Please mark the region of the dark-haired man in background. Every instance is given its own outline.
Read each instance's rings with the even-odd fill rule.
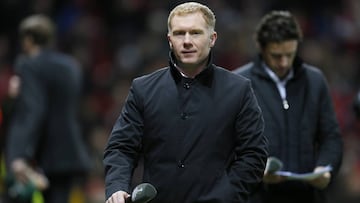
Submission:
[[[297,55],[299,43],[302,39],[302,32],[295,18],[287,11],[272,11],[264,16],[257,27],[255,35],[257,46],[260,53],[255,60],[235,70],[235,73],[248,77],[251,81],[265,120],[265,128],[264,133],[269,141],[269,155],[276,157],[283,162],[283,170],[299,173],[306,173],[320,170],[324,167],[329,165],[334,169],[317,178],[309,180],[289,180],[285,177],[265,172],[262,186],[253,197],[251,203],[312,203],[319,202],[324,203],[325,199],[323,191],[334,178],[339,170],[342,158],[342,141],[326,80],[319,69],[303,62]]]

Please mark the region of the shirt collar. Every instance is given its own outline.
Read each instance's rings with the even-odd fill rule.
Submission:
[[[292,67],[289,72],[284,79],[281,80],[265,63],[262,63],[262,68],[263,66],[265,70],[272,80],[276,83],[285,83],[286,85],[287,81],[288,81],[294,77],[294,71]]]

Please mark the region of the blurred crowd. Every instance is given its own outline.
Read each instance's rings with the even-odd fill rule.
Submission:
[[[80,111],[83,132],[93,159],[93,169],[87,181],[85,196],[88,202],[104,202],[102,157],[105,144],[112,126],[120,111],[132,79],[160,67],[167,66],[168,45],[166,36],[167,32],[167,15],[171,8],[183,1],[140,0],[0,0],[0,102],[5,101],[8,95],[8,81],[13,72],[13,64],[16,56],[19,52],[17,29],[20,20],[29,14],[42,13],[49,15],[57,24],[57,49],[72,55],[79,60],[85,74],[83,99]],[[321,68],[328,80],[345,144],[344,159],[340,175],[333,189],[337,191],[331,194],[333,202],[360,202],[360,119],[356,118],[352,105],[356,91],[360,89],[360,1],[356,0],[296,0],[292,1],[280,0],[209,0],[200,2],[207,4],[217,15],[218,42],[214,48],[216,64],[232,70],[250,60],[256,51],[252,39],[256,23],[265,12],[274,9],[287,9],[294,13],[298,19],[304,32],[304,40],[300,48],[300,55],[307,61]]]

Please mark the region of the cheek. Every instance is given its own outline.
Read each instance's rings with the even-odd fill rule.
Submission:
[[[265,54],[264,59],[265,61],[268,66],[274,66],[276,63],[276,61],[270,57],[266,55]]]
[[[213,47],[215,44],[215,40],[214,39],[210,39],[210,43],[209,41],[210,47]]]
[[[181,49],[182,44],[181,46],[181,44],[173,41],[170,46],[171,49],[175,52],[179,52]]]
[[[198,48],[204,51],[206,51],[210,49],[211,49],[211,48],[213,45],[212,41],[209,39],[205,39],[207,40],[203,40],[199,41],[196,43]]]
[[[268,60],[271,67],[272,66],[273,67],[278,65],[279,63],[279,61],[271,58]]]

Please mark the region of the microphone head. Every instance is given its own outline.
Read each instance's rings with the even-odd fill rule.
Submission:
[[[283,165],[282,161],[275,157],[269,157],[267,161],[266,167],[265,170],[266,173],[275,173],[275,172],[280,170],[283,166]]]
[[[146,203],[150,201],[157,195],[157,191],[154,186],[149,183],[141,183],[135,187],[132,193],[131,198],[132,203]]]

